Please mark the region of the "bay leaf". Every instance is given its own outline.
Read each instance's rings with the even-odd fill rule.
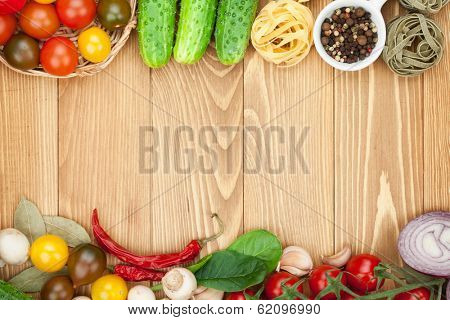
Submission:
[[[30,242],[30,244],[39,237],[46,234],[46,228],[44,220],[39,210],[36,205],[32,202],[23,197],[22,197],[16,209],[14,217],[14,228],[20,231],[27,237]]]
[[[55,276],[64,275],[68,275],[68,270],[66,266],[61,270],[57,272],[51,273],[43,272],[33,267],[30,268],[26,269],[8,281],[8,282],[23,292],[32,293],[41,291],[42,286],[51,278]]]
[[[89,235],[87,232],[81,225],[70,219],[58,216],[43,216],[46,226],[47,232],[50,234],[56,235],[64,239],[70,247],[75,247],[81,244],[92,242]]]

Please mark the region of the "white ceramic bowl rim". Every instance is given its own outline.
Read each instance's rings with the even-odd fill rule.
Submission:
[[[315,46],[316,50],[324,61],[335,68],[344,71],[357,71],[366,68],[376,60],[382,53],[386,39],[386,25],[381,12],[381,8],[387,0],[336,0],[327,5],[319,14],[316,20],[313,33]],[[327,54],[321,42],[321,27],[324,20],[331,17],[333,11],[343,7],[363,7],[366,11],[371,13],[371,18],[378,30],[378,40],[376,45],[371,54],[363,60],[351,64],[339,62]]]

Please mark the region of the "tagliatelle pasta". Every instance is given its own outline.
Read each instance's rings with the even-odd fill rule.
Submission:
[[[309,0],[277,0],[271,2],[263,8],[253,24],[251,37],[253,45],[259,54],[266,60],[282,66],[292,66],[303,60],[308,54],[313,44],[313,31],[314,19],[310,9],[301,3]]]

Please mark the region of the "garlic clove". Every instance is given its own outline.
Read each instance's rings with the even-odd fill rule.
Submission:
[[[0,261],[0,268],[3,268],[6,264],[1,258]]]
[[[283,253],[280,262],[279,268],[297,276],[302,276],[308,274],[312,270],[313,266],[312,258],[308,252],[304,249],[300,247],[294,246],[289,246],[283,250]]]
[[[330,256],[322,256],[322,262],[325,264],[333,266],[339,268],[345,266],[351,257],[352,253],[351,245],[347,243],[342,250],[335,254]]]
[[[212,288],[208,288],[204,287],[201,286],[196,289],[192,298],[192,300],[222,300],[224,296],[224,292]]]

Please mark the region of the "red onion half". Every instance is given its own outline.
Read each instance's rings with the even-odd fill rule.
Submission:
[[[444,277],[450,277],[450,212],[430,212],[419,217],[407,224],[400,234],[398,241],[398,250],[405,263],[414,269],[420,272],[432,275]]]

